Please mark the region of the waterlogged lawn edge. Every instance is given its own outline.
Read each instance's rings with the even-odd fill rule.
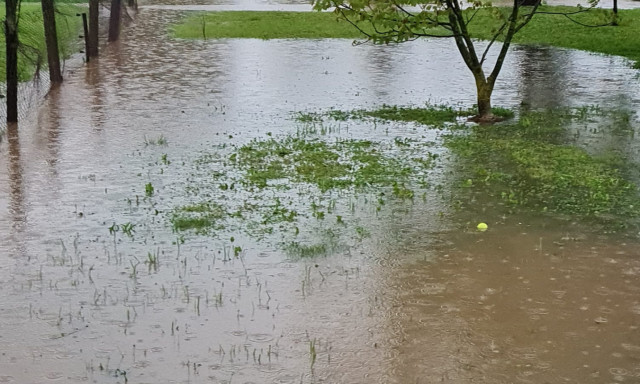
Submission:
[[[333,13],[312,12],[309,5],[309,12],[261,11],[223,11],[194,13],[170,28],[174,37],[192,39],[246,38],[266,39],[305,38],[317,39],[324,38],[342,38],[364,40],[365,36],[344,20],[338,20]],[[584,50],[598,53],[621,56],[632,60],[637,68],[640,57],[640,42],[636,38],[640,33],[640,8],[631,10],[619,10],[617,26],[590,28],[573,22],[561,15],[549,15],[539,14],[520,32],[514,36],[514,43],[533,45],[547,45],[566,48]],[[492,38],[495,27],[495,22],[490,15],[491,9],[479,11],[470,27],[472,38],[488,40]],[[576,16],[578,22],[588,25],[602,25],[604,20],[610,19],[610,10],[596,9]],[[576,12],[579,8],[563,6],[542,6],[539,10],[547,12]],[[498,7],[497,10],[503,13],[508,9]],[[363,24],[364,31],[369,26]]]

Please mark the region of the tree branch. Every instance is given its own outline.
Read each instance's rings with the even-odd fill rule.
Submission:
[[[345,20],[353,26],[360,32],[364,35],[369,39],[372,39],[373,37],[372,35],[366,32],[344,14],[344,12],[342,8],[336,8],[336,11],[339,11],[340,14],[344,20]]]
[[[566,15],[562,15],[572,22],[579,25],[584,27],[595,28],[609,26],[611,26],[615,24],[614,22],[610,22],[605,24],[595,25],[591,25],[583,23],[573,19],[568,15],[564,14]]]
[[[416,16],[412,13],[408,11],[403,7],[398,4],[397,2],[393,1],[392,0],[392,4],[395,6],[404,13],[408,16],[410,17],[414,17]]]
[[[471,16],[471,17],[467,19],[466,24],[467,25],[469,25],[475,17],[480,10],[482,8],[477,8]]]
[[[611,22],[603,24],[598,24],[594,25],[583,23],[570,17],[571,16],[579,14],[588,12],[597,8],[594,6],[576,11],[572,12],[561,12],[539,11],[538,8],[541,3],[537,3],[534,7],[531,12],[525,15],[525,21],[520,25],[516,28],[516,33],[523,27],[528,23],[535,14],[548,15],[555,15],[562,16],[566,18],[572,22],[578,25],[585,27],[594,28],[610,26],[615,25],[615,22]]]
[[[523,27],[529,23],[529,22],[537,12],[537,10],[541,2],[537,2],[535,6],[532,9],[530,13],[524,16],[524,19],[522,23],[516,27],[515,33],[519,32]]]
[[[536,12],[539,14],[558,15],[562,15],[564,16],[569,15],[573,15],[588,12],[596,8],[597,7],[593,6],[591,7],[585,8],[572,12],[561,12],[541,11]],[[538,7],[537,5],[536,8]]]
[[[490,41],[483,53],[480,61],[480,65],[482,65],[486,59],[486,57],[491,47],[497,39],[502,33],[508,24],[508,22],[505,22],[496,33]]]
[[[454,35],[454,40],[463,59],[468,68],[472,71],[474,71],[474,64],[471,58],[470,52],[463,38],[461,28],[459,22],[454,13],[455,12],[450,12],[448,16]],[[453,0],[445,0],[448,8],[453,9]]]
[[[463,10],[460,7],[458,0],[447,0],[447,3],[452,11],[452,14],[457,22],[458,26],[460,30],[460,34],[463,40],[466,47],[471,65],[470,69],[474,72],[480,70],[478,71],[482,71],[473,42],[467,29],[467,25],[465,23]]]
[[[413,32],[412,30],[412,34],[416,36],[423,37],[442,38],[452,38],[456,36],[454,34],[442,35],[436,35],[419,32]]]
[[[516,31],[517,20],[519,9],[519,5],[518,0],[514,0],[512,12],[509,18],[509,27],[505,36],[505,41],[504,41],[497,59],[493,69],[490,75],[487,79],[487,81],[492,88],[494,85],[503,64],[510,45],[512,39]]]

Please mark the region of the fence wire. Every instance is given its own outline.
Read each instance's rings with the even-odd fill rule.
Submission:
[[[19,45],[18,58],[18,70],[20,81],[18,88],[18,115],[19,121],[24,120],[44,98],[47,94],[51,85],[48,73],[42,14],[38,3],[32,3],[38,6],[31,6],[26,11],[23,3],[20,13],[18,24]],[[65,69],[64,60],[79,52],[83,45],[83,41],[79,35],[81,23],[80,17],[76,16],[75,9],[66,5],[56,6],[56,24],[58,36],[60,57],[63,61],[61,68]],[[6,76],[0,84],[0,142],[6,127],[7,108],[6,103]],[[0,49],[5,49],[5,37],[4,32],[0,37]]]

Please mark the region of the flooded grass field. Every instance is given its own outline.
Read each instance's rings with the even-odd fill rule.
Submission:
[[[640,263],[636,224],[629,212],[626,228],[609,226],[618,210],[591,219],[513,204],[466,174],[475,169],[444,145],[451,135],[461,135],[462,117],[443,125],[345,116],[350,111],[372,111],[384,105],[417,106],[445,104],[454,111],[470,109],[474,98],[473,81],[449,41],[422,41],[400,46],[352,46],[349,40],[224,40],[188,41],[169,39],[168,27],[186,12],[143,7],[121,42],[108,47],[100,58],[67,74],[64,85],[51,93],[31,117],[5,131],[0,152],[0,382],[19,383],[551,383],[631,383],[640,381]],[[517,47],[510,53],[493,101],[523,117],[525,111],[564,108],[587,113],[586,119],[571,119],[558,139],[594,156],[614,154],[623,160],[626,178],[637,181],[638,146],[636,112],[640,101],[637,73],[621,59],[552,48]],[[489,224],[486,233],[475,230],[478,222]]]

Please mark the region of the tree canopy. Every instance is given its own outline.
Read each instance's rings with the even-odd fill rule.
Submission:
[[[363,33],[367,41],[380,44],[401,43],[425,37],[432,38],[452,38],[465,63],[474,76],[477,89],[477,120],[482,121],[490,121],[494,119],[491,109],[491,96],[497,79],[514,36],[533,19],[534,15],[541,13],[558,13],[550,11],[540,12],[540,0],[515,0],[508,6],[495,7],[489,1],[475,0],[350,0],[316,0],[313,7],[317,10],[333,9],[338,16],[346,20]],[[472,24],[477,17],[491,16],[494,24],[491,36],[487,42],[479,43],[474,39]],[[578,7],[574,12],[564,13],[568,18],[573,13],[580,13],[597,6],[597,0],[590,0],[589,8]],[[491,49],[497,49],[497,56],[490,55]]]

